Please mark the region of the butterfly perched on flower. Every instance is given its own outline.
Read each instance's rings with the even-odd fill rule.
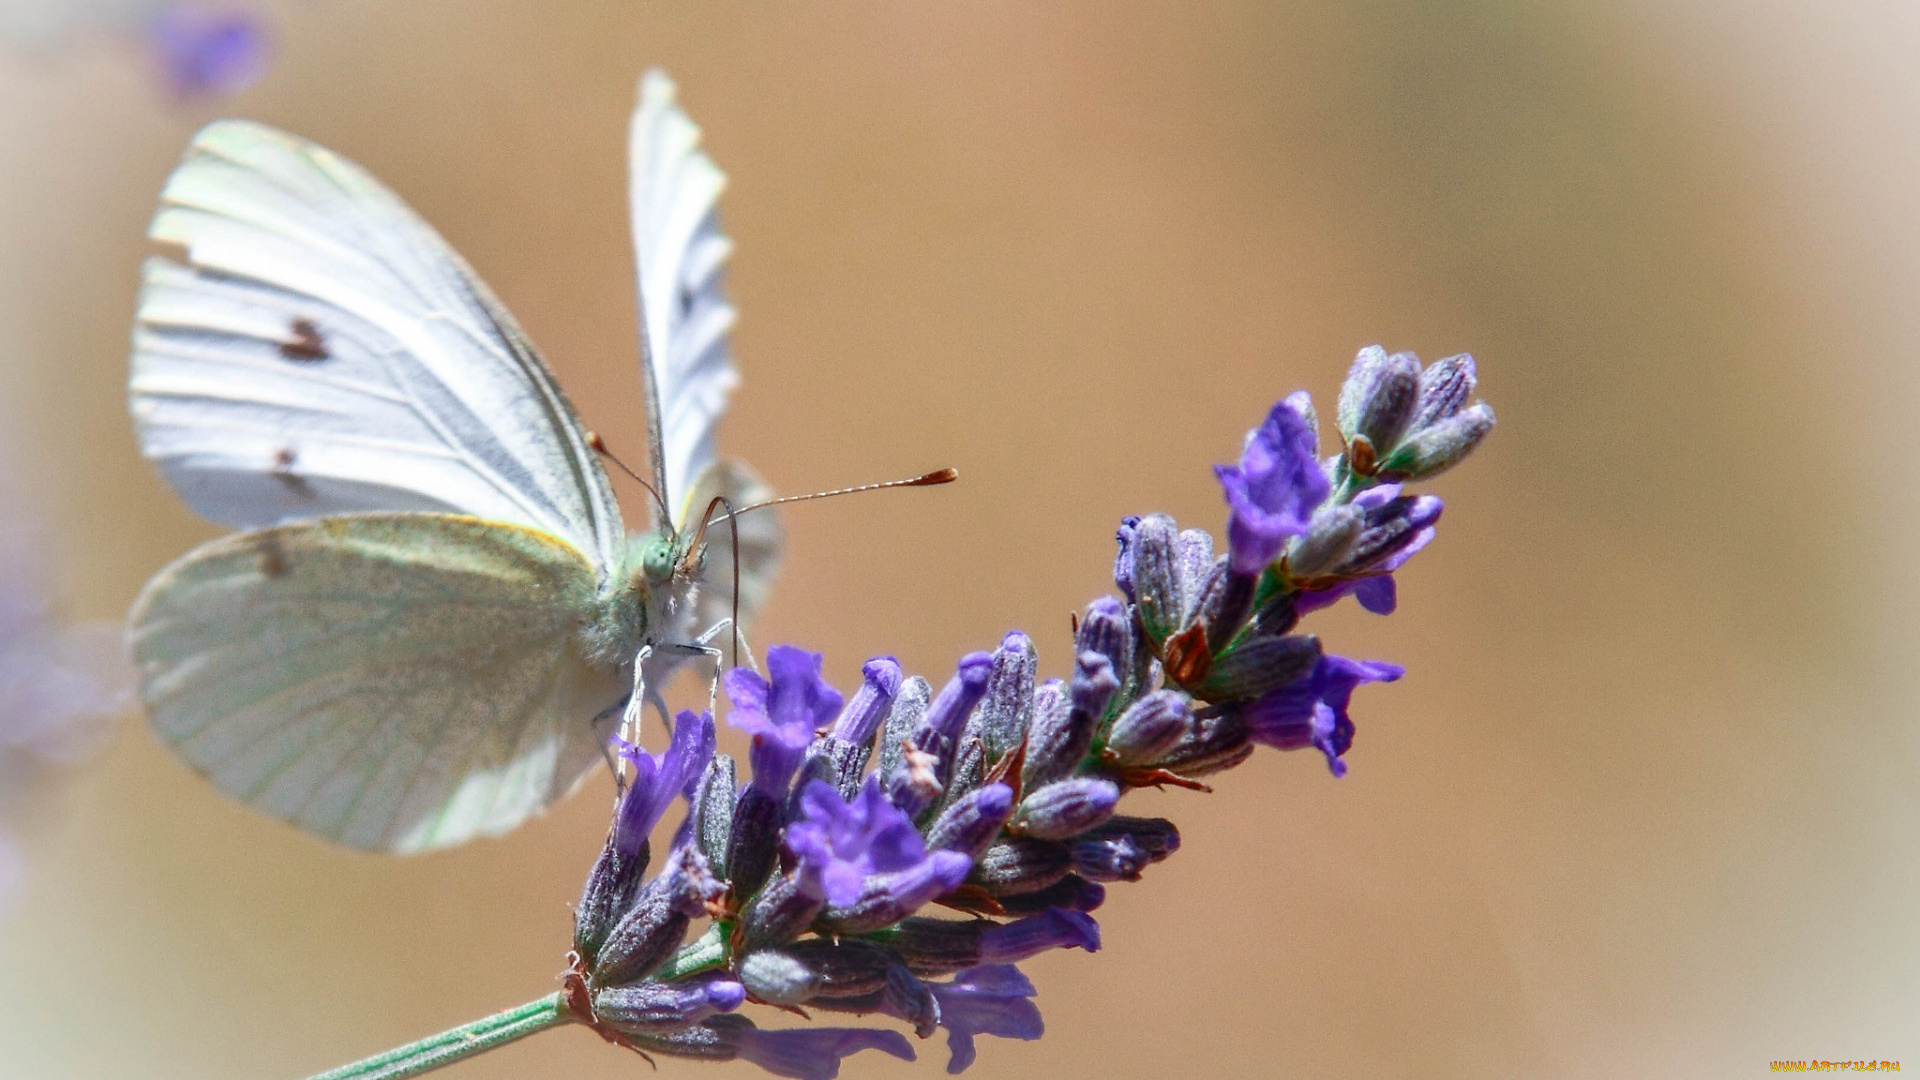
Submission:
[[[130,635],[152,721],[173,750],[232,797],[352,848],[410,853],[509,830],[573,787],[597,761],[642,649],[679,643],[761,603],[779,558],[780,528],[770,512],[744,516],[710,531],[689,526],[719,496],[739,508],[768,496],[751,470],[715,456],[714,428],[737,381],[728,338],[734,314],[720,280],[731,247],[714,214],[725,179],[699,146],[699,130],[675,104],[673,82],[657,71],[644,75],[630,133],[631,201],[641,300],[642,373],[652,445],[653,528],[629,536],[592,437],[525,336],[463,260],[399,199],[358,166],[318,146],[256,123],[220,120],[201,131],[165,187],[151,237],[185,250],[185,262],[150,259],[137,315],[128,395],[141,448],[197,514],[241,532],[202,545],[156,575],[133,607]],[[685,653],[654,649],[646,675],[664,675]]]

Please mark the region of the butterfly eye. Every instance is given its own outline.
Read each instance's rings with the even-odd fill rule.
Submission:
[[[672,540],[663,536],[653,536],[646,541],[642,554],[642,569],[647,578],[656,582],[663,582],[672,577],[674,560],[674,546]]]

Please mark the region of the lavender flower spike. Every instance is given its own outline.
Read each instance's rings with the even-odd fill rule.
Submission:
[[[800,795],[801,817],[786,829],[787,845],[798,861],[797,875],[802,891],[840,907],[859,900],[867,876],[877,873],[890,873],[918,865],[928,857],[924,842],[911,821],[884,796],[875,777],[870,776],[853,801],[843,801],[834,787],[819,781],[809,782]]]
[[[1290,399],[1275,404],[1264,424],[1250,433],[1238,465],[1214,467],[1231,510],[1228,527],[1230,566],[1236,574],[1257,574],[1279,555],[1288,539],[1305,532],[1313,510],[1325,499],[1331,487],[1317,460],[1317,437],[1300,408]]]
[[[1310,674],[1261,698],[1247,708],[1246,717],[1254,741],[1280,749],[1299,749],[1310,745],[1322,751],[1334,776],[1344,776],[1347,768],[1341,757],[1350,748],[1355,728],[1347,712],[1353,690],[1364,683],[1397,681],[1406,671],[1401,666],[1379,661],[1359,661],[1323,654]]]

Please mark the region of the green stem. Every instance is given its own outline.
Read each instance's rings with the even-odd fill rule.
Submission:
[[[512,1009],[510,1009],[402,1047],[314,1076],[309,1080],[396,1080],[416,1076],[474,1055],[489,1051],[537,1032],[573,1020],[560,992]]]

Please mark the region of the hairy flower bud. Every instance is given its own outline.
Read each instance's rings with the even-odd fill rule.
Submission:
[[[708,861],[713,872],[721,878],[728,877],[726,853],[729,846],[736,789],[736,766],[733,758],[724,754],[715,754],[694,793],[688,825],[691,838]]]
[[[1380,473],[1407,480],[1427,479],[1453,467],[1472,453],[1494,426],[1495,418],[1490,406],[1480,403],[1416,431],[1381,460]]]
[[[1398,443],[1412,419],[1418,401],[1421,367],[1417,356],[1411,353],[1387,354],[1376,344],[1360,351],[1342,388],[1339,400],[1338,426],[1349,442],[1359,437],[1367,440],[1373,450],[1385,453]]]
[[[1012,791],[1006,784],[996,783],[981,787],[949,804],[926,831],[928,849],[954,851],[973,858],[992,843],[1013,813]]]
[[[992,845],[976,859],[968,881],[980,886],[992,895],[1013,895],[1038,891],[1054,884],[1071,872],[1071,858],[1066,846],[1055,841],[1023,837],[1009,837]]]
[[[1173,519],[1163,514],[1153,514],[1140,519],[1134,530],[1132,547],[1134,564],[1131,578],[1142,628],[1158,644],[1184,627],[1188,613],[1182,586],[1177,527]]]
[[[1064,840],[1099,825],[1112,815],[1120,795],[1119,789],[1111,781],[1082,777],[1062,780],[1043,786],[1027,794],[1014,817],[1014,829],[1037,839]]]
[[[1137,881],[1141,872],[1152,860],[1150,854],[1128,837],[1121,835],[1076,840],[1070,847],[1071,863],[1074,874],[1096,882]]]
[[[1053,885],[1036,892],[995,898],[1006,915],[1015,916],[1038,914],[1056,908],[1082,912],[1095,912],[1104,902],[1106,894],[1105,886],[1070,873]]]
[[[1308,635],[1256,638],[1244,642],[1217,657],[1200,689],[1200,695],[1209,701],[1235,701],[1252,699],[1293,681],[1312,670],[1322,651],[1318,638]]]
[[[602,989],[593,995],[592,1007],[595,1018],[624,1033],[637,1035],[679,1030],[719,1013],[731,1012],[744,1002],[747,990],[741,983],[725,977],[712,976],[671,982],[645,982]]]
[[[993,664],[985,692],[968,723],[967,733],[978,739],[986,761],[995,761],[1018,745],[1026,733],[1030,718],[1038,659],[1032,642],[1026,634],[1016,631],[1007,634],[993,656]]]
[[[1457,414],[1476,391],[1477,383],[1474,359],[1467,353],[1441,359],[1428,366],[1422,373],[1419,380],[1418,402],[1409,429],[1417,431]]]
[[[1098,719],[1119,686],[1109,663],[1100,655],[1088,652],[1080,657],[1071,690],[1052,680],[1037,690],[1033,724],[1030,731],[1023,775],[1023,786],[1030,789],[1072,774],[1090,749]]]
[[[755,998],[773,1005],[800,1005],[810,999],[823,981],[818,974],[789,953],[776,949],[766,949],[749,953],[735,964],[740,981]]]
[[[930,684],[921,676],[913,676],[904,681],[896,695],[885,726],[877,774],[884,779],[891,778],[897,773],[902,762],[905,745],[920,726],[931,701],[932,693]]]
[[[1191,706],[1185,695],[1173,690],[1162,690],[1149,694],[1130,705],[1115,722],[1107,740],[1106,749],[1112,763],[1124,768],[1143,765],[1159,756],[1181,738],[1191,724]]]
[[[881,656],[868,661],[862,668],[863,682],[861,687],[848,702],[835,723],[831,733],[834,738],[858,747],[870,747],[875,734],[886,717],[902,682],[902,670],[896,659],[890,656]]]
[[[1252,735],[1246,720],[1236,708],[1197,715],[1188,732],[1153,763],[1157,767],[1188,777],[1196,777],[1230,768],[1245,760],[1252,752]]]
[[[787,943],[804,932],[824,906],[824,901],[801,887],[794,875],[778,874],[755,896],[742,913],[741,925],[744,945],[751,950]]]
[[[677,849],[660,875],[643,888],[629,911],[620,919],[603,944],[592,970],[596,985],[620,985],[636,981],[659,967],[680,945],[692,917],[703,913],[705,902],[720,898],[725,888],[709,873],[705,858],[690,848]]]
[[[1118,686],[1124,686],[1128,682],[1135,652],[1132,621],[1125,607],[1113,597],[1105,596],[1096,600],[1086,608],[1081,620],[1076,641],[1076,649],[1081,654],[1092,653],[1105,658],[1111,667]]]

